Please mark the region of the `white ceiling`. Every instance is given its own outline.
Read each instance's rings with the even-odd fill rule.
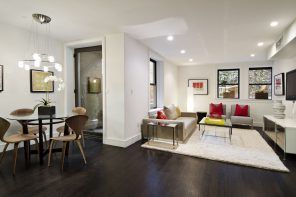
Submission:
[[[31,24],[31,13],[43,13],[52,17],[51,30],[53,36],[62,41],[66,42],[100,36],[118,32],[125,31],[138,38],[151,48],[171,61],[179,65],[187,65],[189,58],[193,58],[195,64],[266,60],[266,49],[279,37],[281,32],[296,18],[296,0],[41,0],[0,0],[0,22],[22,27],[29,28]],[[176,34],[174,42],[168,42],[164,35],[172,30],[171,34]],[[272,28],[268,24],[274,20],[280,21],[278,27]],[[263,47],[256,47],[259,41],[266,43]],[[183,55],[179,53],[182,48],[188,52]],[[249,57],[251,53],[257,54],[254,58]],[[151,27],[156,28],[151,31]]]

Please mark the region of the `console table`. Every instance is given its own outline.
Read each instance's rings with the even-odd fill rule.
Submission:
[[[263,120],[264,118],[264,125],[263,130],[274,142],[274,146],[277,144],[284,152],[284,159],[285,161],[286,153],[296,154],[296,120],[294,119],[287,119],[289,118],[282,119],[278,119],[271,115],[264,115]]]

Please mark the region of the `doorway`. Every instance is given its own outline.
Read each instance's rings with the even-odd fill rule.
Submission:
[[[103,134],[103,107],[102,84],[102,46],[93,46],[91,47],[78,48],[74,49],[75,71],[75,106],[80,106],[85,108],[87,112],[89,119],[86,125],[86,130],[91,133]]]

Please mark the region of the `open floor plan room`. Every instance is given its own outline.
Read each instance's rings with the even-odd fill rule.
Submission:
[[[206,0],[186,1],[170,0],[74,1],[26,0],[0,1],[0,196],[170,196],[241,196],[245,197],[276,196],[296,196],[296,51],[296,0]]]

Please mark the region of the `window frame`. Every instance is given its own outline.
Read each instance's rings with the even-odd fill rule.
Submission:
[[[149,78],[149,82],[150,86],[154,86],[156,91],[155,92],[155,100],[156,104],[155,107],[149,109],[156,109],[157,107],[157,61],[151,58],[150,57],[149,64],[149,74],[150,72],[150,62],[153,62],[154,66],[154,83],[150,83],[150,76]],[[149,94],[150,94],[150,90],[149,89]],[[150,95],[149,96],[150,99]]]
[[[250,98],[250,86],[253,85],[270,85],[271,87],[271,98],[265,99],[259,99],[261,100],[272,100],[273,88],[273,71],[271,66],[267,67],[249,67],[248,74],[248,99],[257,100],[259,100],[255,98]],[[249,71],[251,70],[271,70],[270,79],[271,79],[271,83],[250,83],[250,79],[249,76],[250,78]]]
[[[240,99],[240,69],[238,68],[233,68],[229,69],[218,69],[217,72],[217,98],[220,99]],[[221,98],[219,95],[219,86],[222,85],[221,83],[220,85],[219,80],[219,72],[222,71],[238,71],[238,82],[237,84],[222,84],[224,85],[226,86],[227,85],[238,85],[238,97],[236,98]]]

